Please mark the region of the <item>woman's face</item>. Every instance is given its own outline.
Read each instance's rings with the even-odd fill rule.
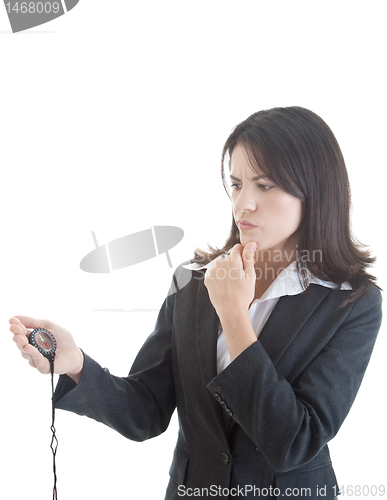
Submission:
[[[241,244],[245,246],[249,241],[255,241],[258,245],[257,251],[269,250],[273,252],[272,258],[284,260],[289,260],[291,251],[295,249],[299,239],[299,234],[298,230],[303,216],[303,206],[301,200],[284,191],[261,173],[257,175],[250,167],[244,147],[238,144],[234,148],[231,158],[230,182],[232,195],[232,203],[234,219],[240,233]],[[248,226],[240,222],[244,220],[252,225]],[[294,253],[290,261],[295,259]]]

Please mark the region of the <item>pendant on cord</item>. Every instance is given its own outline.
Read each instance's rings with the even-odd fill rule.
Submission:
[[[56,466],[55,459],[58,445],[58,441],[56,437],[56,430],[54,426],[55,418],[55,411],[53,395],[54,395],[54,362],[57,344],[53,335],[47,330],[43,328],[37,328],[30,333],[28,339],[30,344],[34,347],[45,357],[49,360],[50,364],[52,395],[52,422],[51,429],[52,433],[51,448],[53,456],[53,469],[54,477],[53,496],[53,500],[57,500],[57,491],[56,484],[57,480],[56,473]]]

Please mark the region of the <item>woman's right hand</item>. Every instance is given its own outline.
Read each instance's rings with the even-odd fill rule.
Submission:
[[[54,365],[55,373],[60,374],[66,374],[78,383],[83,367],[84,360],[82,351],[76,345],[70,332],[61,326],[44,319],[37,319],[26,316],[14,316],[9,319],[10,326],[9,329],[14,334],[13,338],[23,357],[28,360],[29,364],[40,372],[45,374],[50,373],[50,362],[34,347],[28,341],[28,335],[36,328],[43,328],[48,330],[55,337],[57,345]]]

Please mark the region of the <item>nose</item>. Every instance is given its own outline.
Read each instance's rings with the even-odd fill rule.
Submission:
[[[242,187],[239,191],[235,192],[233,198],[233,210],[235,215],[240,214],[247,212],[251,212],[256,210],[257,206],[255,199],[254,199],[252,191],[247,188]]]

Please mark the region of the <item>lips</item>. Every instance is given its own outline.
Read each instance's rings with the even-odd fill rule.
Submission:
[[[238,220],[238,224],[240,231],[246,231],[256,229],[254,228],[258,227],[252,224],[248,221],[244,220]]]

